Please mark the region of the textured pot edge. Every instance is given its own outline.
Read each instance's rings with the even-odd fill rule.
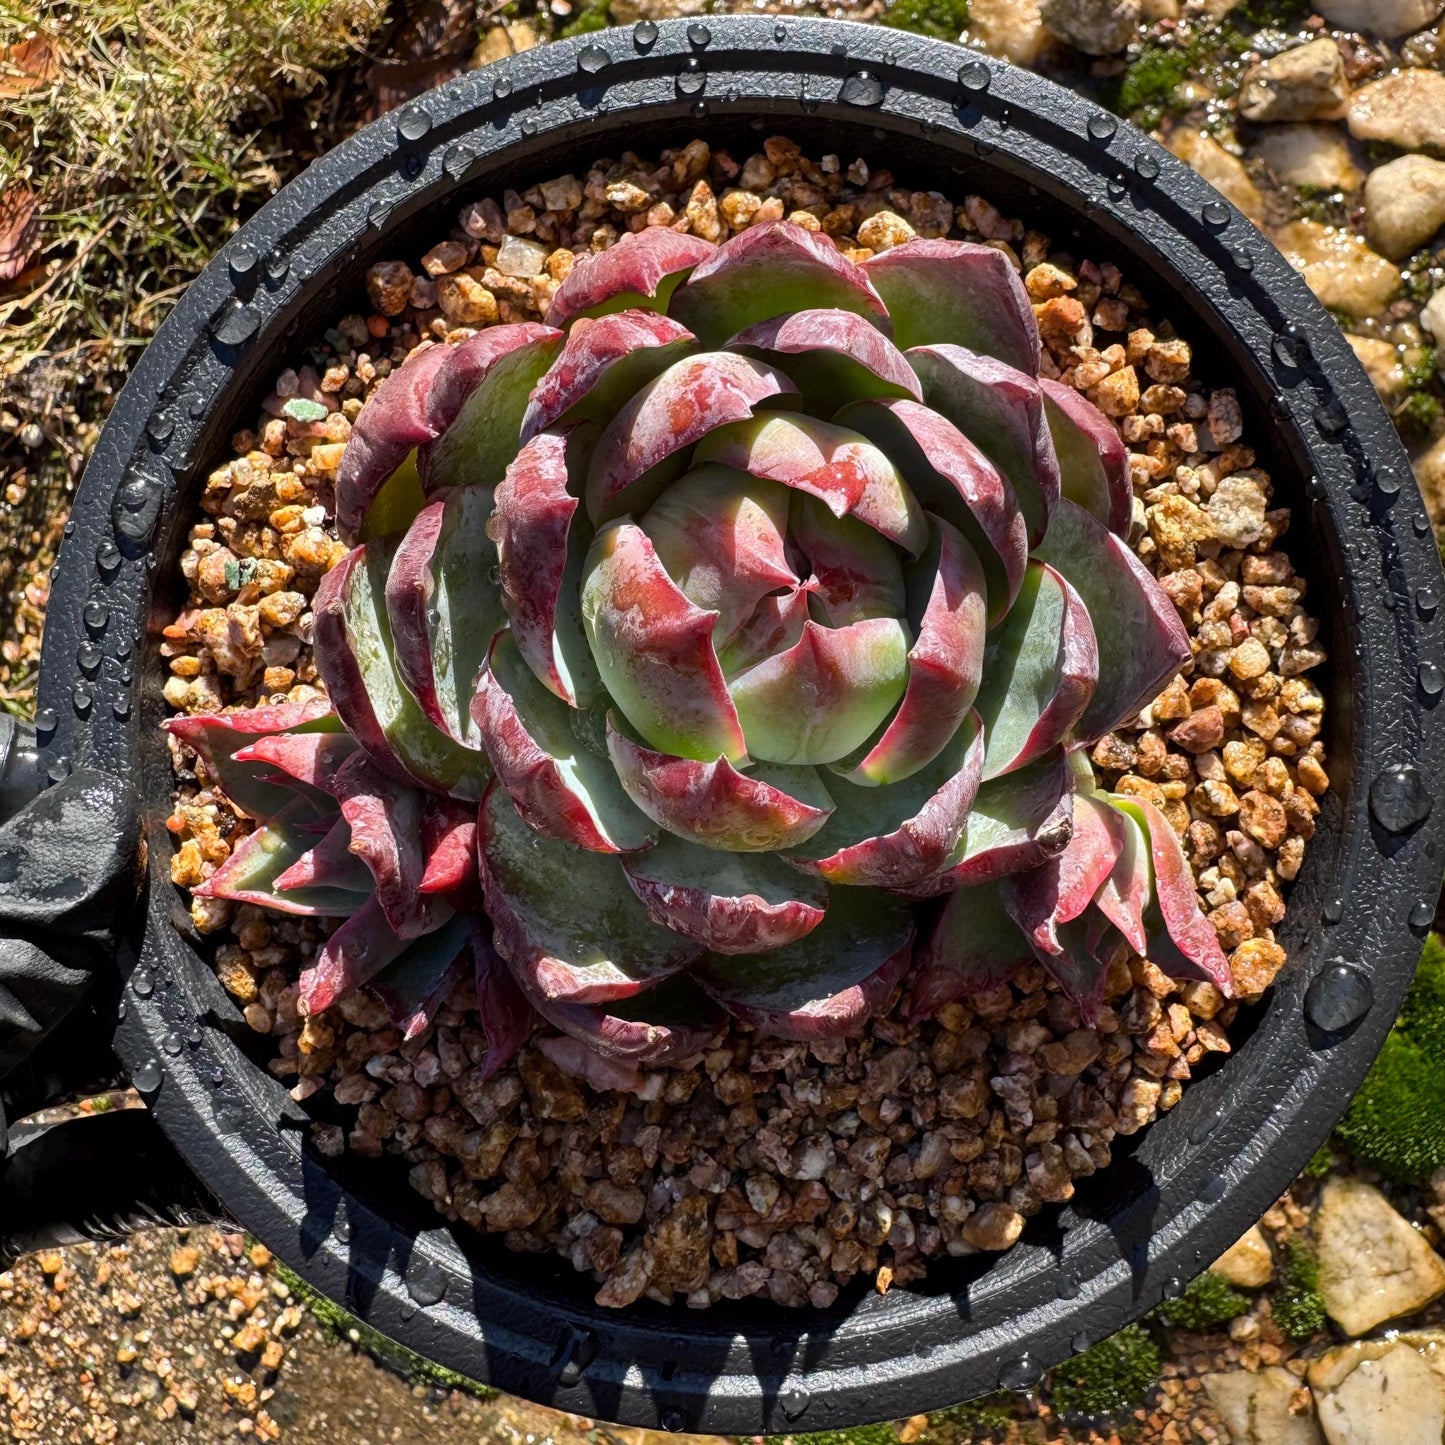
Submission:
[[[1441,582],[1432,540],[1405,527],[1422,513],[1409,479],[1391,508],[1373,481],[1379,466],[1402,467],[1398,442],[1344,340],[1288,266],[1231,210],[1218,233],[1193,217],[1219,200],[1206,184],[1142,135],[1120,124],[1104,144],[1088,130],[1097,108],[1034,77],[937,43],[866,27],[789,21],[779,43],[771,19],[713,17],[704,47],[686,22],[666,22],[644,58],[666,58],[670,73],[702,54],[709,74],[752,83],[770,43],[788,57],[790,94],[775,85],[767,113],[778,130],[801,111],[797,86],[817,85],[817,104],[857,118],[834,98],[851,72],[867,69],[888,87],[875,116],[887,128],[914,132],[940,109],[959,133],[998,147],[990,163],[1009,159],[998,113],[1010,106],[1012,132],[1090,170],[1095,223],[1130,224],[1108,189],[1111,176],[1145,154],[1160,166],[1151,194],[1200,235],[1217,237],[1218,264],[1198,282],[1240,287],[1281,316],[1301,317],[1326,389],[1310,381],[1313,405],[1287,392],[1280,414],[1323,479],[1318,498],[1340,535],[1375,543],[1400,602],[1387,609],[1355,573],[1348,580],[1366,679],[1355,734],[1355,777],[1339,871],[1379,906],[1344,919],[1310,955],[1375,962],[1377,1005],[1350,1036],[1314,1050],[1301,1024],[1274,1044],[1301,1067],[1261,1119],[1249,1119],[1249,1093],[1225,1083],[1246,1071],[1249,1049],[1152,1128],[1137,1158],[1158,1171],[1133,1205],[1140,1217],[1158,1211],[1166,1222],[1110,1261],[1098,1226],[1063,1224],[1065,1259],[1078,1278],[1076,1295],[1033,1300],[1023,1314],[985,1322],[994,1293],[976,1285],[965,1302],[911,1295],[869,1304],[832,1330],[811,1313],[736,1341],[695,1315],[678,1323],[582,1308],[540,1332],[508,1282],[469,1301],[471,1267],[444,1230],[407,1243],[404,1232],[359,1210],[348,1242],[307,1232],[305,1194],[326,1188],[273,1126],[278,1101],[222,1090],[220,1128],[247,1123],[241,1134],[212,1134],[218,1111],[194,1068],[176,1070],[151,1101],[163,1126],[245,1221],[319,1289],[361,1305],[366,1274],[381,1276],[366,1312],[371,1323],[446,1364],[552,1403],[637,1423],[732,1431],[831,1427],[911,1412],[1028,1377],[1069,1353],[1080,1331],[1102,1338],[1205,1264],[1270,1203],[1331,1125],[1378,1047],[1409,975],[1404,909],[1425,898],[1440,869],[1426,854],[1441,835],[1437,816],[1387,857],[1371,840],[1364,791],[1378,767],[1413,763],[1428,780],[1440,774],[1441,740],[1413,687],[1412,666],[1441,657],[1438,628],[1422,629],[1414,597]],[[357,191],[354,174],[397,169],[396,116],[348,140],[267,206],[222,253],[173,312],[118,402],[80,491],[76,535],[66,544],[46,641],[42,705],[70,714],[81,606],[93,594],[143,620],[144,562],[99,563],[113,497],[127,477],[160,470],[145,428],[200,328],[234,302],[237,258],[249,243],[262,257],[329,199]],[[546,48],[464,77],[423,99],[440,136],[480,105],[479,125],[501,106],[507,140],[545,139],[547,108],[517,104],[532,89],[602,86],[577,70],[578,55],[593,45],[621,57],[636,44],[628,32],[606,32]],[[47,752],[100,762],[134,755],[143,708],[127,705],[139,687],[116,656],[94,682],[90,717],[57,729]],[[133,1070],[196,1003],[175,998],[193,983],[178,977],[173,988],[129,1001],[117,1044]],[[1263,1161],[1213,1202],[1201,1197],[1202,1176],[1245,1150]],[[439,183],[446,160],[438,143],[422,171],[395,187],[398,196]],[[1271,1012],[1298,1011],[1304,976],[1282,982]],[[1212,1133],[1178,1149],[1227,1094],[1234,1096]],[[152,895],[151,929],[169,922],[163,867]],[[961,65],[986,67],[988,90],[964,91],[956,76]],[[1226,248],[1250,246],[1255,267],[1242,273]],[[440,1272],[450,1297],[418,1309]],[[486,99],[501,76],[512,78],[512,100]],[[143,968],[166,970],[152,933]],[[322,235],[313,274],[339,246]],[[231,1151],[239,1138],[251,1155],[247,1169]],[[1373,507],[1390,526],[1361,527]]]

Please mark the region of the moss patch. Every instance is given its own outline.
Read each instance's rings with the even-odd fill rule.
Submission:
[[[1319,1266],[1313,1252],[1303,1239],[1296,1237],[1286,1244],[1281,1272],[1282,1286],[1273,1298],[1273,1316],[1280,1329],[1293,1340],[1305,1339],[1324,1328],[1326,1313],[1319,1291]]]
[[[1053,1405],[1062,1415],[1077,1417],[1109,1416],[1135,1408],[1160,1376],[1163,1360],[1159,1346],[1142,1326],[1130,1325],[1116,1335],[1087,1350],[1053,1372],[1050,1389]]]
[[[1375,1063],[1337,1130],[1337,1137],[1355,1155],[1399,1182],[1421,1182],[1445,1163],[1445,944],[1434,934],[1426,944],[1400,1016]],[[1433,404],[1434,398],[1416,392],[1418,399]]]
[[[1247,1312],[1250,1300],[1220,1275],[1206,1271],[1192,1281],[1180,1298],[1164,1301],[1155,1312],[1167,1324],[1173,1327],[1199,1331],[1217,1327]]]
[[[564,38],[604,29],[610,25],[610,0],[592,0],[581,6],[574,18],[561,28],[559,33]]]
[[[968,0],[893,0],[887,6],[881,18],[884,25],[956,43],[968,23],[969,15]]]

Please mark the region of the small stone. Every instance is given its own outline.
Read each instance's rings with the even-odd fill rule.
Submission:
[[[1268,649],[1256,638],[1248,637],[1231,653],[1229,666],[1232,674],[1241,681],[1261,676],[1269,670],[1271,660]]]
[[[1437,349],[1437,368],[1445,365],[1445,286],[1433,293],[1421,311],[1419,319],[1422,326],[1434,339]]]
[[[574,175],[569,174],[544,182],[540,187],[545,207],[550,211],[560,211],[575,210],[581,206],[583,199],[582,186]]]
[[[1364,181],[1365,174],[1354,160],[1347,140],[1336,126],[1304,123],[1274,125],[1264,131],[1252,152],[1262,159],[1279,180],[1290,185],[1328,192],[1356,190]]]
[[[367,271],[366,281],[368,296],[374,309],[384,316],[395,316],[400,314],[408,304],[414,274],[405,263],[398,261],[384,261],[375,264]]]
[[[1229,962],[1235,991],[1241,998],[1250,999],[1257,998],[1270,986],[1286,958],[1285,950],[1278,944],[1259,937],[1247,940],[1229,954]]]
[[[493,293],[468,271],[441,277],[437,284],[438,303],[442,312],[453,325],[482,326],[496,321],[499,313],[496,299]]]
[[[1043,22],[1052,33],[1089,55],[1109,55],[1124,49],[1135,35],[1141,19],[1141,0],[1044,0],[1039,10]]]
[[[1006,1203],[990,1202],[982,1205],[965,1219],[962,1232],[966,1242],[981,1250],[1001,1250],[1009,1248],[1021,1235],[1025,1220],[1021,1214]]]
[[[1345,113],[1348,91],[1341,52],[1335,40],[1325,37],[1283,51],[1247,70],[1242,79],[1237,108],[1241,117],[1254,122],[1277,121],[1331,120],[1341,118]]]
[[[1256,1372],[1244,1370],[1206,1374],[1202,1381],[1207,1395],[1226,1425],[1232,1445],[1322,1445],[1321,1432],[1312,1412],[1299,1414],[1291,1408],[1300,1383],[1291,1372],[1279,1366],[1270,1366]]]
[[[1445,1382],[1421,1352],[1402,1340],[1357,1342],[1332,1351],[1311,1362],[1307,1376],[1315,1396],[1320,1422],[1331,1445],[1438,1445],[1445,1433]]]
[[[539,242],[509,234],[503,240],[499,248],[495,264],[498,271],[505,275],[524,278],[529,278],[542,274],[545,269],[548,253],[547,247]]]
[[[1408,151],[1445,148],[1445,74],[1433,69],[1406,68],[1368,84],[1355,93],[1349,105],[1349,130],[1356,139],[1385,141]]]
[[[1274,239],[1289,260],[1300,271],[1319,300],[1327,307],[1362,319],[1375,316],[1386,307],[1400,287],[1400,270],[1371,249],[1363,239],[1310,220],[1298,220],[1279,229]]]
[[[197,1247],[190,1245],[176,1247],[171,1253],[169,1259],[169,1268],[171,1273],[178,1278],[183,1278],[193,1274],[199,1263],[200,1252]]]
[[[1053,42],[1053,36],[1043,23],[1040,0],[969,0],[967,35],[969,42],[987,53],[1024,67],[1031,67]]]
[[[1265,211],[1264,197],[1248,174],[1242,162],[1210,136],[1194,127],[1180,125],[1170,134],[1167,143],[1171,150],[1214,186],[1251,219],[1257,222],[1262,221]]]
[[[676,17],[693,17],[707,14],[710,9],[710,0],[613,0],[607,16],[613,25],[632,25],[642,20],[657,22]]]
[[[1268,1283],[1273,1276],[1274,1268],[1272,1253],[1259,1226],[1254,1225],[1210,1267],[1210,1272],[1220,1276],[1235,1285],[1246,1288],[1258,1288]]]
[[[1422,1236],[1396,1211],[1381,1191],[1357,1178],[1336,1177],[1325,1183],[1315,1224],[1319,1252],[1320,1290],[1327,1311],[1347,1334],[1359,1335],[1389,1320],[1418,1311],[1445,1292],[1445,1261],[1431,1249]]]
[[[422,258],[422,266],[427,275],[433,278],[456,271],[467,263],[467,247],[459,241],[446,240],[439,243],[426,252]]]
[[[1445,0],[1314,0],[1313,8],[1332,25],[1347,30],[1369,33],[1387,39],[1410,34],[1434,23],[1445,9]]]
[[[878,252],[886,250],[912,239],[915,234],[914,228],[902,217],[889,210],[882,210],[871,216],[860,225],[857,233],[859,244]]]
[[[1445,163],[1422,155],[1406,155],[1375,168],[1365,182],[1366,234],[1371,246],[1390,259],[1401,259],[1433,235],[1445,224]]]

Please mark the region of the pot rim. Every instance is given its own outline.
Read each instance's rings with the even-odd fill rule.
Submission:
[[[1410,979],[1439,883],[1445,809],[1430,810],[1430,790],[1445,771],[1445,741],[1420,669],[1445,665],[1437,613],[1445,581],[1423,506],[1395,432],[1342,334],[1287,261],[1199,176],[1138,130],[1040,77],[946,43],[853,22],[714,16],[597,32],[544,46],[458,78],[360,131],[287,186],[221,250],[162,325],[116,403],[80,486],[49,605],[40,692],[43,760],[53,780],[82,763],[134,777],[152,836],[150,892],[122,952],[116,1047],[171,1141],[236,1217],[312,1286],[411,1348],[465,1374],[544,1403],[633,1425],[731,1433],[831,1429],[928,1410],[1002,1386],[1028,1386],[1049,1366],[1132,1321],[1213,1260],[1270,1205],[1327,1134],[1379,1048]],[[1291,894],[1292,958],[1247,1044],[1109,1167],[1108,1190],[1039,1217],[1021,1242],[972,1278],[841,1300],[831,1311],[603,1309],[549,1268],[453,1235],[417,1204],[368,1202],[366,1188],[302,1144],[305,1116],[275,1079],[248,1064],[224,1031],[236,1012],[175,926],[162,823],[170,790],[157,669],[145,667],[158,551],[187,517],[214,438],[204,427],[228,391],[260,388],[307,295],[355,269],[382,233],[504,162],[514,171],[560,142],[594,155],[589,135],[633,114],[699,131],[753,117],[784,133],[816,116],[963,169],[979,160],[1079,215],[1089,227],[1150,258],[1269,414],[1256,413],[1309,486],[1298,510],[1324,544],[1311,569],[1346,647],[1335,647],[1339,790],[1321,818],[1321,857]],[[1334,1033],[1318,1029],[1341,966],[1364,1009]],[[99,667],[76,656],[85,642],[101,647]]]

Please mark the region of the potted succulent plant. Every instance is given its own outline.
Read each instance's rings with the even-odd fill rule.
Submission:
[[[151,821],[151,885],[132,918],[117,1047],[164,1131],[229,1210],[314,1284],[427,1355],[505,1388],[628,1422],[734,1432],[854,1424],[1034,1380],[1043,1367],[1134,1318],[1231,1243],[1318,1145],[1388,1029],[1439,879],[1430,780],[1439,770],[1439,562],[1388,424],[1346,347],[1289,267],[1192,172],[1084,101],[953,47],[850,25],[723,17],[586,36],[463,78],[356,136],[265,209],[196,283],[138,367],[86,476],[52,600],[39,723],[51,779],[76,766],[121,778]],[[693,1278],[612,1274],[600,1299],[535,1254],[545,1201],[508,1219],[510,1251],[428,1210],[384,1167],[318,1148],[298,1089],[260,1067],[198,941],[180,932],[163,818],[177,758],[241,820],[238,841],[187,878],[205,911],[233,901],[340,925],[303,935],[299,977],[261,1012],[373,1009],[401,1047],[474,998],[477,1029],[435,1076],[478,1124],[468,1149],[501,1117],[499,1073],[543,1017],[519,1064],[543,1146],[588,1151],[587,1109],[685,1106],[700,1079],[737,1079],[723,1031],[805,1047],[885,1149],[897,1119],[881,1046],[849,1085],[845,1040],[883,1040],[1033,968],[1060,1034],[1088,1034],[1129,956],[1223,1000],[1237,989],[1216,917],[1205,918],[1178,796],[1121,783],[1111,737],[1145,706],[1194,724],[1175,741],[1193,757],[1215,756],[1231,679],[1263,709],[1269,649],[1249,630],[1190,638],[1184,566],[1148,568],[1131,548],[1140,482],[1095,378],[1060,379],[1036,327],[1077,324],[1042,253],[1021,282],[1004,235],[835,245],[820,222],[754,216],[719,245],[693,225],[643,224],[547,281],[545,321],[486,314],[456,264],[437,260],[438,285],[478,309],[462,337],[444,324],[348,413],[317,384],[273,389],[278,422],[337,452],[326,529],[293,508],[321,548],[309,636],[318,684],[297,700],[168,717],[157,636],[180,645],[177,557],[213,556],[221,591],[246,585],[194,519],[207,472],[291,351],[313,344],[372,262],[429,235],[457,204],[624,148],[644,121],[662,145],[699,136],[743,150],[760,128],[1032,215],[1139,289],[1165,288],[1196,349],[1240,394],[1180,423],[1230,443],[1245,423],[1304,534],[1294,543],[1330,653],[1325,718],[1284,737],[1323,801],[1281,764],[1243,848],[1274,849],[1274,811],[1310,834],[1281,931],[1292,958],[1263,1007],[1231,1015],[1242,1048],[1067,1203],[1024,1216],[1002,1201],[907,1290],[836,1288],[731,1305]],[[777,1203],[777,1181],[749,1178],[745,1200],[679,1128],[648,1231],[688,1254],[699,1217],[731,1209],[742,1238]],[[1235,541],[1259,560],[1221,587],[1252,588],[1256,632],[1311,659],[1300,596],[1257,489],[1241,480],[1219,500],[1259,515]],[[804,1134],[777,1168],[796,1201],[822,1195],[834,1143]],[[493,1194],[447,1197],[453,1217],[500,1215],[537,1184],[534,1144]],[[863,1190],[860,1259],[901,1212]],[[1207,684],[1166,712],[1155,697],[1191,661]],[[1162,507],[1151,546],[1168,551],[1185,498]],[[1031,1046],[1026,1017],[991,1018],[1014,1053]],[[928,1179],[922,1139],[904,1129],[912,1154],[898,1184]],[[1168,378],[1172,341],[1129,339]],[[963,1011],[935,1059],[973,1046]],[[714,1308],[687,1316],[665,1303],[677,1289]],[[1228,783],[1186,761],[1178,778]],[[318,1026],[301,1048],[340,1049]],[[939,1134],[958,1162],[971,1141]]]

